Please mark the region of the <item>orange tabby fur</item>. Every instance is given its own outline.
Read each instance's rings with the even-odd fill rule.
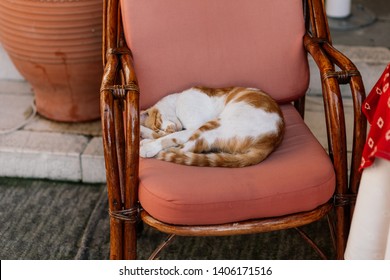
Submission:
[[[271,97],[257,89],[235,87],[219,89],[196,87],[178,94],[169,95],[154,106],[141,113],[141,134],[145,140],[141,141],[141,157],[153,157],[167,161],[181,164],[197,166],[230,167],[242,167],[256,164],[264,160],[281,142],[284,134],[284,122],[282,114],[278,105]]]

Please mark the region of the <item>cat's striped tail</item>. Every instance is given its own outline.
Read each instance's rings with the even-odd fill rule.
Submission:
[[[273,149],[262,149],[260,150],[255,148],[249,149],[246,153],[242,154],[233,154],[221,152],[219,153],[202,153],[184,152],[177,148],[173,148],[166,150],[162,151],[155,157],[165,161],[172,162],[180,164],[192,166],[209,167],[243,167],[253,165],[261,162],[271,153]]]

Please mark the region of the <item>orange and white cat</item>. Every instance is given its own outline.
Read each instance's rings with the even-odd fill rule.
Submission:
[[[153,157],[167,161],[186,165],[222,167],[242,167],[257,164],[266,158],[281,142],[284,132],[284,123],[283,116],[277,103],[267,94],[257,89],[236,87],[217,89],[198,87],[194,87],[179,93],[170,94],[162,99],[150,108],[142,112],[140,116],[141,132],[140,155],[146,158]]]

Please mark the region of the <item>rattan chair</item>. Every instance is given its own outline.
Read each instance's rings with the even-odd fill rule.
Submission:
[[[342,259],[348,233],[351,214],[360,179],[358,171],[366,130],[366,122],[361,112],[361,105],[365,92],[360,73],[352,62],[333,47],[322,0],[185,0],[104,0],[104,28],[103,49],[104,73],[101,89],[101,111],[110,219],[110,258],[115,259],[136,259],[138,227],[141,222],[168,234],[169,240],[176,235],[189,236],[221,236],[258,233],[295,228],[323,258],[327,257],[299,227],[328,217],[331,235],[334,241],[336,258]],[[257,87],[266,91],[279,102],[286,120],[286,132],[283,142],[271,156],[258,165],[242,168],[222,168],[190,167],[158,160],[139,158],[139,111],[153,104],[163,96],[196,85],[212,87],[238,86]],[[328,141],[328,151],[320,145],[303,121],[305,106],[305,97],[309,82],[308,54],[312,56],[319,70],[312,74],[321,76]],[[350,168],[348,168],[345,123],[340,84],[349,84],[354,111],[353,151]],[[163,243],[152,256],[153,257],[167,244]]]

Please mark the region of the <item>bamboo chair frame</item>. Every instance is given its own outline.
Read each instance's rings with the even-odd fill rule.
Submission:
[[[365,91],[361,76],[355,65],[345,56],[333,47],[325,13],[323,0],[303,0],[307,32],[303,39],[304,48],[312,57],[318,67],[321,77],[328,141],[329,155],[334,165],[336,176],[336,190],[331,201],[311,211],[279,217],[247,221],[237,223],[211,226],[179,226],[166,224],[156,220],[140,207],[138,200],[139,118],[139,90],[132,60],[131,50],[127,47],[122,34],[120,7],[118,0],[103,0],[103,56],[104,72],[101,88],[101,115],[110,218],[110,259],[137,259],[137,223],[141,220],[152,227],[169,234],[167,240],[153,253],[152,258],[169,243],[174,235],[195,236],[217,236],[256,233],[294,228],[325,259],[325,255],[299,227],[327,216],[335,247],[336,259],[343,259],[351,217],[361,175],[358,170],[366,135],[366,120],[360,108],[365,97]],[[340,91],[340,84],[349,84],[353,101],[354,117],[353,144],[349,180],[348,173],[346,131],[342,98]],[[294,101],[295,108],[304,116],[305,98]],[[340,69],[336,71],[335,65]]]

